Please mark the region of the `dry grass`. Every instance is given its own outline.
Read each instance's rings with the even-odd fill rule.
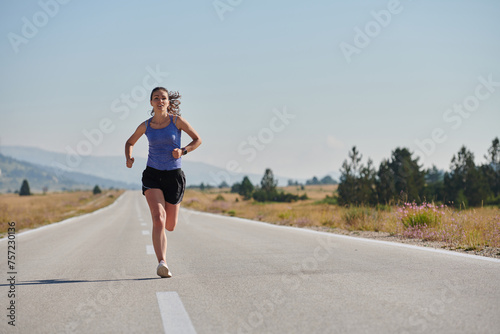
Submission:
[[[417,238],[434,241],[442,241],[453,247],[471,250],[480,249],[484,247],[500,247],[500,209],[493,207],[477,208],[465,210],[457,210],[443,206],[436,206],[429,204],[419,206],[406,204],[397,211],[402,218],[398,227],[399,234],[412,238]],[[412,226],[407,226],[404,222],[409,215],[413,221],[420,222]]]
[[[354,207],[348,208],[330,204],[320,203],[327,195],[331,196],[337,186],[306,186],[304,191],[294,187],[282,188],[287,192],[301,195],[306,193],[310,199],[291,203],[258,203],[251,200],[245,201],[240,195],[230,193],[228,189],[214,189],[202,192],[197,190],[188,189],[184,197],[183,206],[196,210],[235,216],[278,224],[302,227],[325,227],[351,231],[367,231],[384,232],[401,237],[443,242],[451,247],[466,249],[481,249],[485,247],[500,247],[500,208],[490,207],[462,210],[445,207],[438,208],[441,212],[437,221],[433,224],[424,224],[416,226],[405,226],[401,207],[394,206],[366,207]],[[430,206],[417,214],[431,216],[436,207]]]
[[[87,191],[67,192],[42,194],[29,196],[20,196],[16,194],[0,194],[0,237],[6,233],[8,227],[8,223],[12,221],[16,222],[16,230],[19,231],[44,225],[60,221],[75,216],[95,211],[112,203],[123,193],[123,190],[110,190],[94,196],[91,191]]]

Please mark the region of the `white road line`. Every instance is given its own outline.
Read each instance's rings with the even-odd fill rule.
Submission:
[[[174,291],[170,292],[156,292],[157,297],[165,333],[169,333],[196,334],[196,332],[180,298],[177,292]]]
[[[148,230],[142,230],[142,235],[149,235],[150,233],[150,231]]]
[[[154,249],[153,245],[146,245],[146,253],[149,255],[155,255]]]

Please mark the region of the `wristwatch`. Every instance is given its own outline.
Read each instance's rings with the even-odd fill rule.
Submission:
[[[188,152],[186,148],[184,148],[183,147],[182,152],[183,150],[182,155],[186,155]]]

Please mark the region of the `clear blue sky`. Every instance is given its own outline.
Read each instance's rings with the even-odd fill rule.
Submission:
[[[187,159],[254,173],[263,173],[268,166],[278,175],[296,178],[321,177],[332,171],[338,171],[349,150],[356,145],[365,159],[372,158],[376,166],[397,147],[407,147],[421,156],[424,165],[448,169],[452,156],[464,145],[476,155],[476,163],[481,163],[491,142],[500,132],[500,3],[496,0],[464,1],[408,1],[288,1],[203,0],[87,1],[2,1],[0,5],[0,145],[35,146],[55,151],[99,155],[123,155],[124,143],[141,121],[149,118],[149,89],[156,83],[182,93],[182,114],[199,132],[205,143]],[[135,155],[147,156],[147,141],[144,136],[136,146]]]

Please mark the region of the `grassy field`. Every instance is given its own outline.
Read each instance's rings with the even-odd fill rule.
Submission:
[[[0,194],[0,238],[5,235],[8,227],[8,223],[13,221],[16,222],[16,230],[19,231],[44,225],[60,221],[75,216],[91,212],[108,205],[114,202],[123,192],[122,190],[109,190],[93,196],[92,191],[79,191],[71,192],[51,193],[28,196],[20,196],[16,194]]]
[[[202,192],[198,190],[187,189],[182,206],[197,210],[234,216],[278,224],[302,227],[324,227],[349,231],[364,231],[385,232],[393,236],[440,242],[455,249],[478,250],[488,247],[500,248],[500,209],[496,207],[489,207],[460,210],[443,206],[436,206],[429,202],[419,206],[409,203],[402,203],[397,206],[361,207],[345,207],[324,203],[325,196],[332,196],[336,189],[334,185],[317,185],[305,187],[304,191],[297,187],[285,187],[281,190],[300,195],[307,194],[308,200],[289,203],[258,203],[252,200],[245,201],[240,195],[231,193],[226,189],[214,189]]]

